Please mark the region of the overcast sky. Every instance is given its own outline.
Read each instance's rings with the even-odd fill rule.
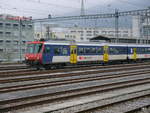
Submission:
[[[74,12],[78,12],[75,14],[80,14],[81,0],[0,0],[0,13],[5,13],[14,15],[25,16],[33,16],[33,18],[46,18],[48,14],[51,14],[53,16],[59,16],[70,15]],[[144,3],[145,3],[149,1],[150,3],[150,0],[139,0],[144,2],[143,3],[143,4],[138,4],[137,5],[136,0],[84,0],[85,2],[85,8],[87,13],[89,8],[90,9],[91,9],[95,7],[103,7],[110,8],[112,3],[118,2],[116,1],[122,2],[122,6],[124,4],[132,5],[133,7],[133,8],[138,6],[140,8],[144,6],[147,7],[148,5],[149,4],[145,5]]]

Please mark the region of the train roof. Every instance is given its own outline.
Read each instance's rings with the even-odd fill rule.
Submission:
[[[132,44],[118,43],[107,43],[93,42],[81,42],[67,41],[54,41],[50,40],[52,41],[44,41],[46,42],[42,41],[34,41],[26,43],[28,44],[33,44],[31,43],[35,44],[42,43],[46,45],[74,45],[83,46],[81,45],[88,46],[106,46],[104,45],[113,46],[121,46],[136,47],[150,47],[150,45],[146,44]]]

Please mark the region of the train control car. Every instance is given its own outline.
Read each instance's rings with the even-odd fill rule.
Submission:
[[[89,43],[81,43],[66,41],[35,41],[27,43],[27,50],[25,56],[25,62],[31,66],[42,67],[46,68],[50,68],[54,66],[56,67],[59,66],[63,66],[73,64],[102,63],[114,62],[119,61],[129,61],[127,62],[141,60],[150,59],[150,46],[148,45],[137,45],[119,44],[99,43],[87,42]]]

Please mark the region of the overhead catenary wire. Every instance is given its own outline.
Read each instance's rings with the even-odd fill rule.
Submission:
[[[134,3],[128,0],[116,0],[119,2],[127,4],[133,6],[137,8],[142,7],[146,7],[144,5],[140,4],[134,2]]]
[[[65,8],[78,9],[80,9],[80,7],[76,7],[68,6],[61,5],[52,3],[44,2],[37,0],[39,1],[31,0],[26,0],[26,1],[39,4],[49,6],[53,6],[57,7],[61,8],[59,7]]]
[[[22,9],[21,7],[21,9],[18,7],[16,6],[15,8],[15,4],[13,7],[11,4],[5,3],[1,1],[0,2],[1,2],[1,6],[0,9],[6,10],[3,12],[7,12],[7,10],[10,11],[15,11],[16,13],[20,13],[24,14],[22,13],[34,15],[33,14],[39,15],[39,14],[44,16],[47,15],[51,14],[52,13],[48,10],[44,10],[41,8],[40,10],[31,8],[29,9]],[[23,0],[26,1],[39,4],[40,5],[46,5],[47,7],[47,8],[51,6],[52,7],[60,7],[65,8],[75,9],[79,9],[79,8],[68,6],[59,5],[50,3],[43,2],[40,0],[34,1],[36,0]],[[54,16],[62,16],[59,14],[54,14]],[[61,11],[59,12],[64,11],[60,9],[62,8],[58,9]]]
[[[34,14],[38,15],[41,14],[39,15],[44,15],[44,16],[49,14],[49,11],[48,10],[44,10],[30,9],[22,9],[15,7],[14,7],[9,4],[4,3],[2,4],[1,2],[0,9],[7,10],[13,12],[11,11],[15,12],[14,11],[17,13],[23,13],[30,14],[34,15],[32,14],[36,15]],[[54,15],[57,16],[61,16],[59,15]],[[5,7],[3,7],[4,4]],[[2,11],[1,10],[1,12],[2,12]],[[4,10],[4,12],[5,12],[5,11]]]

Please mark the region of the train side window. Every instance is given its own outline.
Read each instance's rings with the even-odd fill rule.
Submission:
[[[77,50],[78,49],[74,48],[74,54],[77,54]]]
[[[71,50],[71,54],[74,54],[74,50],[72,48]]]
[[[62,54],[65,55],[67,55],[68,51],[67,48],[63,48],[62,50]]]
[[[94,47],[90,49],[90,53],[94,53],[95,55],[96,51],[96,48]]]
[[[144,53],[145,53],[145,48],[141,48],[141,52]]]
[[[110,54],[119,54],[119,48],[111,48],[110,46],[109,50]]]
[[[110,55],[111,54],[113,54],[114,53],[113,48],[109,48]]]
[[[97,53],[102,53],[102,48],[97,48],[96,52],[97,50]]]
[[[78,49],[75,48],[71,49],[71,54],[77,54],[77,50]]]
[[[86,54],[90,53],[90,48],[85,48],[85,52]]]
[[[50,53],[50,47],[46,46],[45,45],[44,53]]]
[[[150,48],[147,48],[147,52],[150,53]]]
[[[61,53],[61,48],[57,47],[59,48],[54,48],[54,55],[60,55]]]
[[[84,48],[79,47],[81,48],[77,49],[79,50],[79,54],[83,54],[84,52]]]

